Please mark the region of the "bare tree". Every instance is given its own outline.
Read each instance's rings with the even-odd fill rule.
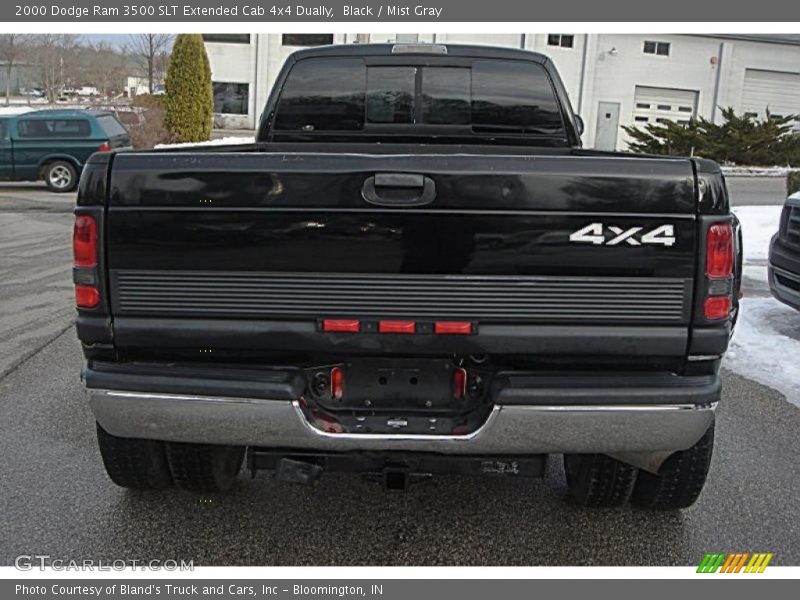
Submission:
[[[33,56],[38,72],[38,78],[48,100],[53,103],[62,91],[65,85],[75,80],[77,66],[75,62],[76,53],[79,45],[79,37],[71,34],[42,34],[35,37]]]
[[[9,106],[12,87],[12,80],[13,72],[15,65],[19,70],[21,60],[25,53],[27,48],[30,36],[19,34],[0,34],[0,61],[4,62],[5,74],[5,104]]]
[[[102,41],[97,44],[88,48],[84,54],[84,66],[83,79],[87,82],[91,82],[98,90],[101,96],[108,96],[114,93],[119,93],[124,89],[125,60],[121,53],[111,45]]]
[[[147,79],[149,92],[152,94],[157,83],[163,80],[166,70],[170,47],[174,37],[169,34],[137,34],[130,36],[130,42],[126,47],[126,51],[136,63],[141,75]]]

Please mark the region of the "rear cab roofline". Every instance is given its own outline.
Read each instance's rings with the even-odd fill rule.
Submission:
[[[287,58],[287,62],[311,58],[349,56],[358,57],[381,56],[392,56],[395,46],[413,46],[418,49],[412,54],[419,55],[426,55],[423,49],[427,46],[431,46],[430,56],[441,57],[441,53],[434,51],[434,48],[446,47],[448,57],[527,60],[543,64],[549,63],[550,59],[545,55],[529,50],[514,48],[462,44],[422,43],[405,44],[401,43],[382,43],[378,44],[343,44],[313,47],[296,51]]]

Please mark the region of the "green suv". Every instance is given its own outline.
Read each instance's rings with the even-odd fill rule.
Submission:
[[[44,181],[52,192],[69,192],[75,188],[86,160],[95,152],[101,152],[130,146],[130,134],[113,112],[85,110],[41,110],[10,116],[0,116],[0,181]]]

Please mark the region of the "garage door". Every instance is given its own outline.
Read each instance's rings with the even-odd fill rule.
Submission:
[[[792,114],[800,114],[800,74],[796,73],[751,69],[746,69],[742,98],[742,111],[764,119],[767,107],[771,114],[777,116],[784,116]]]
[[[633,115],[635,124],[640,126],[668,121],[687,123],[690,118],[696,115],[698,91],[690,90],[636,86],[635,93],[634,111]]]

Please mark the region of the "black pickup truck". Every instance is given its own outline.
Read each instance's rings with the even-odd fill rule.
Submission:
[[[709,160],[641,156],[581,149],[581,126],[553,64],[543,55],[515,49],[414,44],[334,46],[300,51],[289,57],[266,103],[255,144],[97,154],[90,160],[80,181],[74,237],[77,330],[86,359],[83,373],[105,467],[114,483],[131,488],[177,487],[204,492],[222,491],[232,484],[241,468],[273,470],[281,481],[314,482],[324,470],[369,473],[391,490],[440,472],[541,476],[548,454],[563,454],[568,486],[574,502],[592,506],[635,505],[660,509],[685,508],[697,499],[708,473],[720,387],[719,370],[738,308],[740,240],[720,169]]]

